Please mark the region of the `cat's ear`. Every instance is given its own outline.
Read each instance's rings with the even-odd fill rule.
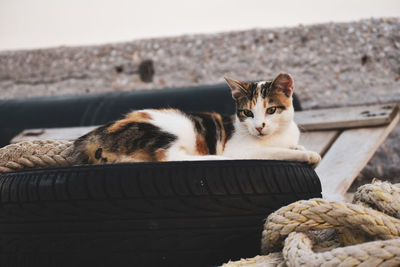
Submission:
[[[232,91],[232,95],[235,100],[241,96],[249,94],[248,93],[247,87],[245,82],[239,81],[226,77],[224,77],[224,78],[228,84]]]
[[[294,81],[292,77],[289,74],[285,73],[280,73],[273,81],[271,84],[270,88],[273,90],[277,90],[285,94],[286,97],[291,97],[293,93],[294,89]]]

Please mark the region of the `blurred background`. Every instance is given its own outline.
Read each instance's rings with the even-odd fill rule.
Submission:
[[[304,109],[312,109],[384,103],[400,103],[400,0],[301,0],[266,1],[262,0],[234,0],[230,1],[214,0],[192,1],[172,0],[168,1],[154,0],[140,1],[112,0],[0,0],[0,100],[73,95],[89,95],[93,93],[118,93],[128,91],[221,84],[224,76],[245,80],[271,79],[281,72],[291,73],[295,80],[295,91]],[[391,177],[395,181],[400,182],[400,129],[398,125],[361,174],[360,179],[376,177]]]
[[[260,0],[213,0],[193,1],[171,0],[167,1],[157,0],[138,1],[120,0],[34,0],[1,0],[0,5],[0,50],[40,48],[64,45],[83,45],[125,41],[143,38],[172,36],[184,34],[203,33],[211,33],[236,30],[304,25],[327,22],[345,22],[374,17],[387,17],[400,16],[400,2],[396,0],[326,0],[322,1],[314,0],[295,1],[291,0],[272,1]]]

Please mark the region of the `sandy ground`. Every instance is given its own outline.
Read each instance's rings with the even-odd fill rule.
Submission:
[[[385,18],[364,20],[350,23],[335,23],[287,28],[263,29],[202,35],[188,35],[171,38],[148,39],[122,43],[82,47],[62,47],[38,50],[0,52],[0,99],[43,96],[93,93],[196,85],[222,83],[225,76],[246,80],[268,79],[283,71],[291,73],[295,80],[297,93],[305,109],[355,105],[375,103],[400,103],[400,18]],[[366,181],[374,177],[390,178],[394,181],[400,182],[400,127],[398,125],[368,165],[362,172],[357,183]],[[153,81],[149,83],[142,81],[136,71],[141,61],[149,59],[154,62],[155,73]]]

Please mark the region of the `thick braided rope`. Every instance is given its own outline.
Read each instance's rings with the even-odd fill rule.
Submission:
[[[271,253],[267,255],[259,255],[255,257],[246,259],[242,259],[238,261],[230,261],[227,263],[223,264],[223,267],[240,267],[244,266],[259,267],[271,267],[282,266],[286,266],[283,258],[282,253],[278,252],[276,253]]]
[[[399,213],[398,205],[400,205],[399,186],[384,182],[374,181],[372,185],[367,185],[360,187],[355,195],[354,201],[363,205],[336,202],[317,199],[296,202],[282,208],[269,216],[264,227],[262,242],[262,249],[264,253],[277,250],[282,246],[282,240],[286,238],[282,253],[278,252],[236,262],[229,262],[226,266],[232,267],[245,266],[251,267],[272,266],[400,266],[400,220],[396,218]],[[318,242],[323,242],[313,235],[326,228],[331,228],[323,231],[330,231],[335,228],[341,233],[351,237],[335,240],[344,245],[352,243],[357,245],[343,247],[331,246],[336,248],[320,250]],[[394,216],[390,216],[372,209],[367,206],[376,208]],[[355,238],[361,234],[366,234],[367,238]],[[332,242],[329,237],[326,243]],[[387,239],[376,241],[370,240]]]
[[[371,184],[367,184],[359,187],[353,198],[353,203],[374,208],[382,211],[389,215],[393,216],[400,219],[400,188],[399,184],[393,184],[376,180]]]
[[[354,204],[323,200],[324,199],[313,199],[305,201],[298,201],[282,208],[272,214],[267,218],[262,235],[262,252],[266,254],[272,252],[282,249],[284,239],[292,232],[304,232],[310,230],[319,230],[333,227],[342,228],[346,228],[357,231],[360,230],[373,238],[384,239],[392,239],[400,236],[400,220],[380,212],[373,209]]]
[[[318,253],[314,253],[312,249],[313,245],[311,239],[304,233],[291,232],[285,241],[285,245],[283,251],[283,257],[287,266],[291,267],[298,266],[308,266],[312,267],[323,266],[400,266],[400,238],[383,241],[368,242],[353,246],[342,247],[333,249],[329,251]]]
[[[35,141],[27,141],[14,144],[8,145],[0,149],[0,173],[4,173],[29,168],[52,167],[65,166],[69,166],[77,163],[77,158],[73,154],[73,142],[61,140],[39,140]]]

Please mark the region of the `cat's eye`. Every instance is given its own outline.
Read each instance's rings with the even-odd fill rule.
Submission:
[[[252,111],[245,109],[247,110],[243,110],[244,115],[248,117],[254,117],[254,113],[253,115]]]
[[[271,107],[267,109],[266,112],[271,115],[275,113],[276,111],[276,107]]]

